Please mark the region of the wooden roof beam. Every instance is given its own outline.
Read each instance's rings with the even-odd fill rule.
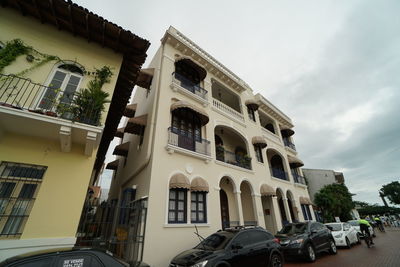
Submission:
[[[50,6],[51,11],[53,16],[55,20],[56,28],[57,26],[58,30],[61,30],[61,28],[57,17],[56,14],[53,3],[53,0],[49,0]]]

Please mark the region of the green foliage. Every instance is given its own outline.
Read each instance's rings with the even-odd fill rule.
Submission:
[[[357,206],[361,207],[365,207],[369,205],[367,202],[357,201],[353,201],[354,205]]]
[[[315,196],[315,204],[322,210],[322,214],[325,222],[329,222],[334,221],[334,217],[340,217],[341,221],[346,221],[351,219],[350,212],[353,207],[354,209],[354,204],[352,200],[352,196],[348,189],[345,185],[341,184],[330,184],[322,188]]]
[[[377,204],[372,205],[366,204],[368,205],[364,206],[360,209],[358,211],[361,216],[373,215],[392,214],[399,214],[400,212],[400,208],[389,207],[377,205]]]
[[[400,185],[399,181],[394,181],[388,184],[384,185],[383,185],[380,191],[385,197],[387,197],[392,204],[396,204],[399,205],[400,203]]]
[[[8,41],[3,49],[0,50],[0,72],[2,72],[4,68],[12,63],[17,57],[21,55],[26,54],[32,50],[32,48],[28,46],[25,45],[22,40],[18,39],[13,39],[15,40]]]
[[[77,121],[94,125],[98,125],[101,119],[101,114],[105,108],[105,104],[111,102],[106,99],[110,96],[107,92],[101,91],[104,84],[109,82],[113,74],[109,66],[105,66],[100,69],[96,69],[96,73],[95,78],[88,83],[88,88],[83,89],[79,91],[73,101],[72,113]]]

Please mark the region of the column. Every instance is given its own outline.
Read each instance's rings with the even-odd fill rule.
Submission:
[[[316,221],[315,212],[314,214],[313,206],[312,205],[308,205],[310,210],[311,218],[312,221]]]
[[[258,224],[258,226],[260,226],[264,228],[266,228],[265,225],[264,214],[262,204],[261,195],[259,194],[252,194],[253,207],[255,218]]]
[[[236,202],[237,210],[239,217],[239,225],[244,225],[244,221],[242,209],[241,197],[241,193],[240,191],[236,191],[235,193],[234,191]]]
[[[288,199],[286,198],[282,198],[284,206],[285,213],[288,220],[288,222],[291,222],[289,223],[293,222],[291,217],[289,209],[288,202],[287,203]]]
[[[280,231],[278,230],[282,229],[282,219],[280,213],[280,211],[278,203],[277,196],[272,196],[272,211],[274,215],[276,231]]]

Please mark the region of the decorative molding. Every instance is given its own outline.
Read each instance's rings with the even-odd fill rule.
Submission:
[[[208,99],[205,99],[195,94],[184,88],[177,83],[173,77],[172,80],[170,87],[174,92],[178,92],[198,102],[204,106],[205,107],[207,107],[209,104]]]
[[[86,138],[85,153],[86,156],[92,156],[93,151],[95,148],[97,144],[97,133],[88,131],[87,134]]]
[[[195,226],[198,227],[210,227],[210,224],[208,223],[200,224],[202,223],[196,223],[194,224],[188,223],[184,224],[164,224],[163,228],[195,228]]]
[[[71,150],[71,127],[65,126],[61,126],[60,129],[59,133],[60,135],[60,139],[61,151],[64,152],[70,152]]]
[[[254,171],[250,170],[240,167],[230,164],[220,161],[216,160],[214,160],[215,163],[219,165],[225,166],[230,168],[242,171],[253,174],[255,173]]]
[[[173,154],[175,152],[182,154],[187,155],[201,159],[202,159],[207,163],[211,161],[212,159],[212,157],[210,156],[195,152],[169,144],[167,144],[166,149],[169,154]]]

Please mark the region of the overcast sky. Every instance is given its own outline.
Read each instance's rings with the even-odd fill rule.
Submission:
[[[145,67],[154,54],[166,29],[172,25],[234,72],[253,88],[254,93],[261,93],[291,118],[295,125],[295,143],[300,157],[305,163],[305,168],[329,169],[344,172],[346,184],[357,200],[382,204],[377,192],[382,185],[400,178],[400,33],[400,1],[349,0],[337,1],[312,0],[294,1],[277,0],[273,1],[185,1],[181,0],[157,1],[126,1],[74,0],[79,4],[151,42]]]

